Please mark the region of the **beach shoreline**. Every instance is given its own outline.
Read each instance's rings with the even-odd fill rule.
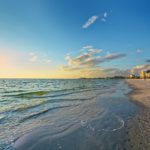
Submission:
[[[131,89],[124,80],[97,80],[93,80],[88,80],[88,82],[84,80],[80,80],[72,81],[60,81],[58,82],[50,80],[45,81],[46,83],[42,80],[36,82],[36,84],[41,86],[50,88],[48,83],[59,83],[60,87],[65,83],[68,84],[65,88],[64,85],[59,92],[57,91],[46,93],[47,89],[42,89],[41,92],[45,94],[39,96],[39,87],[35,87],[34,91],[33,93],[33,89],[29,92],[25,92],[19,91],[15,97],[13,96],[17,93],[12,92],[10,98],[18,100],[20,102],[15,110],[17,110],[13,116],[19,116],[20,115],[19,121],[19,125],[13,126],[13,131],[11,127],[8,134],[1,125],[1,130],[0,134],[4,142],[0,145],[0,149],[3,150],[8,147],[12,150],[14,149],[21,150],[25,150],[29,149],[36,150],[45,150],[50,148],[54,150],[62,149],[63,150],[100,150],[98,149],[105,150],[117,149],[120,150],[128,150],[128,134],[126,134],[127,125],[128,121],[136,115],[138,107],[128,99],[130,98],[127,95]],[[28,105],[30,104],[33,107],[26,107],[22,110],[17,108],[22,108],[22,99],[25,99]],[[30,102],[32,99],[37,101],[42,98],[44,102],[37,106],[36,102],[34,107],[34,101]],[[30,84],[36,81],[25,80],[25,82]],[[20,90],[20,83],[19,81],[18,87]],[[71,89],[67,90],[68,85]],[[74,87],[78,87],[76,91]],[[11,123],[8,119],[10,127]],[[10,96],[9,93],[6,95]],[[83,90],[83,85],[85,86]],[[30,101],[27,100],[30,98]],[[8,141],[9,136],[10,140]],[[7,140],[5,143],[5,139]],[[23,86],[24,89],[24,83]]]
[[[139,111],[135,117],[131,120],[128,123],[128,132],[127,130],[128,138],[128,143],[129,149],[134,150],[149,150],[150,148],[150,80],[148,79],[144,80],[140,79],[127,79],[126,81],[128,84],[133,90],[128,94],[131,100],[132,101],[139,106]]]

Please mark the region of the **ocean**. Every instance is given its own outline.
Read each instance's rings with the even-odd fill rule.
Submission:
[[[126,83],[125,80],[117,79],[40,79],[1,79],[0,82],[0,150],[10,149],[14,150],[67,150],[122,150],[127,149],[126,141],[127,139],[125,133],[127,122],[134,116],[137,111],[137,106],[130,101],[127,95],[131,90]]]

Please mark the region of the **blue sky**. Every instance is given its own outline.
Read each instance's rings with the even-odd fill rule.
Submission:
[[[113,70],[117,74],[119,70],[126,70],[131,69],[137,66],[145,65],[150,56],[149,46],[150,34],[150,0],[79,0],[4,0],[0,0],[0,48],[1,56],[11,55],[8,58],[15,58],[11,60],[13,65],[7,67],[7,70],[1,67],[1,76],[7,76],[13,69],[16,70],[16,74],[11,76],[18,77],[22,69],[24,70],[24,77],[32,75],[32,71],[28,72],[29,69],[40,70],[46,73],[41,75],[43,77],[53,77],[58,73],[57,77],[61,77],[60,73],[67,77],[79,77],[75,74],[86,74],[91,71],[91,68],[94,68],[96,72],[100,69],[96,76],[105,76],[110,73],[108,70]],[[103,51],[90,54],[90,49],[80,50],[86,46],[90,46],[94,50],[98,49]],[[79,60],[78,58],[86,54],[87,52],[89,54],[86,58]],[[91,58],[94,63],[86,64],[85,62],[91,62]],[[74,70],[73,74],[69,76],[70,71]],[[95,76],[92,73],[88,76]],[[51,72],[56,72],[52,76]],[[20,57],[23,59],[14,59]],[[79,61],[83,61],[84,63],[79,63]],[[67,55],[69,59],[65,59]],[[87,71],[83,71],[83,67]],[[113,60],[108,58],[113,57]],[[9,63],[6,60],[5,63]],[[71,68],[66,70],[65,68]],[[105,59],[105,61],[100,61]]]

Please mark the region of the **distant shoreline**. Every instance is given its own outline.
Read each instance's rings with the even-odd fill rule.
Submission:
[[[137,115],[130,121],[129,120],[128,129],[127,133],[128,131],[129,140],[128,138],[129,149],[134,150],[150,150],[150,79],[144,79],[146,80],[140,79],[127,79],[126,81],[133,90],[129,95],[130,99],[139,106],[139,111]]]
[[[127,79],[129,78],[121,77],[109,77],[107,78],[0,78],[0,80],[95,80],[93,79],[100,80],[106,80],[113,79],[111,80],[115,79],[113,80],[120,79],[124,79],[122,80]]]

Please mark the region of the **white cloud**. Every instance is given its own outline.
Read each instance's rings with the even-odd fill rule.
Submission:
[[[35,54],[31,52],[30,54],[29,52],[30,57],[29,61],[32,62],[37,62],[38,60],[38,56]]]
[[[106,18],[108,17],[108,13],[106,12],[105,11],[103,15],[105,19]]]
[[[85,66],[92,65],[93,61],[92,63],[92,59],[96,56],[95,55],[100,53],[104,50],[100,49],[96,49],[92,46],[84,46],[82,49],[81,54],[75,57],[71,57],[70,55],[66,55],[65,59],[67,60],[69,65],[74,65],[76,66],[83,65]]]
[[[40,63],[44,63],[48,64],[52,62],[52,60],[48,58],[45,57],[45,56],[34,54],[36,53],[30,52],[29,55],[30,58],[29,59],[30,62],[35,62],[33,63],[37,62]]]
[[[85,47],[84,45],[80,51],[83,52],[87,52],[87,51],[91,53],[91,54],[94,53],[99,53],[103,51],[102,49],[96,49],[91,45],[86,45]]]
[[[137,49],[136,52],[137,53],[141,53],[144,52],[140,49]]]
[[[94,47],[91,45],[87,45],[82,48],[83,49],[90,49]]]
[[[99,65],[105,62],[106,62],[118,59],[127,56],[124,54],[111,53],[101,56],[103,51],[100,49],[96,49],[92,46],[84,46],[82,49],[85,51],[81,51],[80,55],[76,56],[72,57],[74,56],[67,55],[65,58],[67,61],[67,65],[61,65],[61,70],[67,71],[70,72],[74,71],[78,71],[82,73],[95,76],[100,74],[100,72],[105,72],[110,73],[111,71],[111,75],[114,75],[116,73],[120,74],[118,73],[122,71],[117,70],[119,69],[111,68],[101,68]]]
[[[102,22],[106,22],[107,21],[108,13],[106,12],[104,12],[103,17],[101,19]]]
[[[44,62],[49,64],[50,63],[53,61],[49,59],[45,59]]]
[[[106,12],[103,13],[103,14],[99,16],[95,15],[89,18],[87,22],[81,27],[85,29],[87,28],[94,23],[95,23],[95,21],[99,19],[103,22],[104,22],[108,21],[105,19],[108,17],[108,13]]]
[[[97,16],[94,16],[90,17],[86,23],[81,27],[85,29],[87,28],[95,22],[99,17]]]
[[[100,49],[96,49],[92,48],[88,50],[90,54],[93,54],[100,53],[104,50]]]
[[[101,18],[102,23],[103,22],[106,22],[106,19],[105,18]]]

